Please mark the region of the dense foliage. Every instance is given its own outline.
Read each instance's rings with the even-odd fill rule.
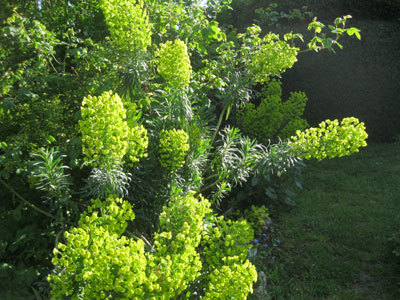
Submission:
[[[151,43],[151,27],[149,22],[149,18],[144,9],[143,10],[144,4],[143,0],[135,1],[123,0],[125,1],[99,1],[101,9],[104,15],[107,26],[110,33],[110,36],[116,46],[123,50],[136,51],[145,50]]]
[[[252,102],[248,103],[242,108],[237,111],[237,120],[242,131],[246,134],[255,138],[263,143],[267,144],[269,139],[275,139],[279,136],[281,138],[288,138],[294,135],[297,130],[305,129],[308,125],[307,121],[302,118],[306,104],[307,98],[304,92],[295,92],[285,101],[281,100],[282,95],[281,82],[272,79],[263,90],[261,103],[256,107]]]
[[[215,18],[230,2],[209,1],[206,7],[199,1],[87,1],[42,1],[40,7],[11,6],[9,19],[3,18],[0,55],[8,63],[0,66],[1,90],[0,131],[1,143],[0,158],[2,193],[7,200],[2,209],[1,222],[7,225],[8,234],[1,234],[2,260],[1,277],[18,278],[11,290],[12,295],[49,294],[55,299],[132,298],[168,299],[179,297],[214,299],[245,299],[257,277],[255,266],[246,259],[254,229],[241,218],[235,222],[218,215],[220,207],[231,205],[227,197],[232,189],[258,177],[280,177],[300,164],[301,158],[333,156],[352,153],[365,144],[365,128],[354,119],[337,124],[327,122],[327,128],[310,129],[275,144],[276,138],[288,138],[298,129],[304,129],[306,122],[301,116],[306,100],[305,94],[295,93],[282,103],[279,83],[275,79],[294,64],[300,51],[332,50],[340,45],[337,41],[343,34],[360,36],[357,28],[345,28],[347,17],[339,18],[324,32],[325,25],[315,19],[309,26],[315,36],[306,43],[301,35],[290,33],[281,37],[272,33],[263,36],[260,27],[254,26],[239,34],[220,27]],[[248,102],[258,98],[257,89],[263,85],[265,101],[256,109]],[[256,227],[261,223],[254,208],[248,219]],[[253,132],[254,114],[266,124]],[[27,245],[34,239],[44,242],[35,244],[27,257]],[[36,224],[37,214],[47,218]],[[243,134],[234,124],[242,122]],[[31,278],[24,284],[27,269]],[[102,37],[99,28],[107,29]],[[18,222],[11,226],[12,217]]]
[[[235,223],[234,227],[220,219],[219,223],[225,224],[221,229],[217,227],[205,233],[205,246],[203,255],[209,267],[201,273],[202,263],[197,249],[201,240],[204,226],[203,220],[205,215],[210,213],[210,203],[204,199],[197,200],[192,195],[173,197],[160,216],[160,232],[154,236],[154,247],[149,251],[145,251],[144,241],[121,236],[127,226],[127,221],[134,218],[132,207],[127,201],[109,196],[106,201],[94,200],[86,212],[82,214],[78,225],[65,233],[66,244],[59,244],[54,251],[55,256],[52,261],[56,267],[56,273],[49,276],[52,288],[52,299],[64,299],[66,295],[76,299],[116,298],[121,299],[168,299],[175,298],[188,288],[188,284],[200,276],[205,289],[204,299],[214,299],[228,296],[237,299],[243,299],[252,289],[252,283],[256,278],[256,270],[246,259],[245,243],[251,239],[252,234],[242,235],[248,231],[244,223]],[[241,289],[229,290],[239,285],[232,285],[233,282],[240,283]],[[224,281],[220,281],[220,272],[224,273]],[[198,293],[202,290],[197,286]]]

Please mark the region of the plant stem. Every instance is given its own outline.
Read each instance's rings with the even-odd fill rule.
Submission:
[[[12,193],[22,202],[28,206],[41,213],[42,214],[46,215],[46,216],[51,218],[57,220],[57,218],[49,213],[39,208],[33,204],[28,201],[24,198],[9,185],[0,178],[0,182]]]
[[[304,53],[306,53],[314,50],[310,49],[305,49],[303,50],[298,51],[299,54]]]
[[[201,189],[197,192],[196,192],[195,196],[196,196],[210,189],[214,186],[218,184],[218,183],[222,181],[222,179],[219,179],[214,182]]]
[[[219,174],[214,174],[204,179],[204,181],[206,181],[214,178],[219,177]]]
[[[219,117],[219,119],[214,133],[210,142],[210,145],[212,145],[215,139],[221,125],[223,118],[224,115],[227,109],[227,106],[225,105]]]
[[[220,127],[222,123],[223,117],[227,109],[227,105],[226,107],[225,105],[219,117],[219,119],[213,135],[210,141],[210,145],[211,147],[215,139]],[[211,167],[211,162],[209,162],[209,164],[205,169],[202,174],[205,174]],[[207,179],[209,179],[208,177]]]
[[[125,232],[137,240],[143,240],[145,244],[150,248],[148,249],[152,249],[153,247],[151,243],[140,233],[136,232],[137,235],[136,235],[130,231],[128,230],[125,231]]]

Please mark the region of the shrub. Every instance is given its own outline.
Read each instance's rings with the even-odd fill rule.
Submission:
[[[6,170],[0,175],[13,178],[8,184],[1,179],[0,183],[15,197],[4,197],[18,220],[24,205],[48,217],[48,221],[35,230],[35,237],[44,233],[48,240],[57,244],[53,260],[55,272],[50,275],[51,293],[54,298],[146,298],[163,299],[189,297],[202,297],[207,299],[246,298],[256,278],[256,269],[246,259],[253,231],[245,221],[233,222],[211,214],[211,203],[199,196],[204,193],[217,206],[225,201],[227,193],[256,174],[281,176],[300,161],[295,155],[306,151],[293,141],[267,147],[244,135],[230,124],[229,115],[252,98],[255,85],[270,82],[271,89],[279,90],[279,86],[272,80],[294,64],[299,50],[296,44],[301,39],[301,35],[287,34],[282,39],[271,33],[261,39],[261,29],[255,25],[242,34],[225,31],[209,14],[218,14],[223,7],[219,0],[205,9],[196,1],[126,1],[104,0],[90,2],[96,10],[101,7],[111,37],[92,42],[91,30],[80,29],[73,16],[65,16],[72,28],[66,31],[46,32],[39,22],[33,22],[34,30],[26,31],[10,23],[2,32],[1,40],[7,42],[8,49],[0,48],[0,57],[6,61],[10,58],[15,59],[12,45],[25,45],[32,36],[35,41],[22,49],[25,57],[0,69],[2,81],[1,95],[4,104],[0,110],[5,142],[0,141],[0,161]],[[30,139],[24,144],[26,153],[39,147],[60,146],[60,153],[67,154],[70,170],[64,163],[62,156],[50,158],[52,150],[35,157],[42,162],[32,164],[32,184],[42,192],[47,192],[49,201],[38,201],[38,193],[34,193],[23,183],[28,167],[12,168],[9,164],[27,164],[19,148],[27,133],[39,129],[42,139]],[[49,102],[55,105],[54,112],[63,112],[67,121],[51,123],[45,130],[24,123],[24,132],[9,130],[7,119],[17,126],[23,110],[34,108],[39,110]],[[343,33],[358,34],[357,28],[344,29],[345,18],[338,18],[328,34],[320,32],[325,25],[314,20],[310,27],[316,33],[305,50],[329,49]],[[279,96],[269,95],[275,107],[283,106],[271,128],[279,128],[287,121],[282,118],[295,119],[306,100],[300,93],[283,104]],[[88,5],[89,1],[49,2],[31,14],[52,24],[50,11],[64,12],[63,8],[74,5],[74,13]],[[21,234],[20,240],[6,239],[15,245],[27,245],[31,238],[30,234]],[[16,264],[12,250],[6,247],[6,261]],[[12,110],[15,99],[22,100],[21,110]],[[47,135],[58,131],[60,123],[67,126],[54,138]],[[24,105],[25,98],[44,100]],[[14,199],[22,202],[19,208],[12,208]],[[150,32],[150,23],[161,32]],[[345,129],[350,132],[356,125],[352,123]],[[19,193],[9,185],[16,182]],[[58,243],[65,230],[65,241]],[[60,17],[52,23],[60,26]],[[49,270],[45,257],[42,264]],[[51,101],[63,98],[62,102]]]
[[[258,50],[255,51],[253,55],[249,66],[249,70],[256,82],[262,83],[267,82],[271,76],[278,76],[286,71],[285,70],[292,67],[297,60],[297,56],[299,49],[290,45],[285,41],[280,40],[279,35],[269,33],[263,37],[263,43]]]
[[[244,210],[244,217],[245,219],[252,228],[257,236],[261,234],[263,230],[263,227],[265,227],[270,219],[269,213],[268,212],[268,208],[263,205],[261,206],[256,206],[252,205],[249,209]]]

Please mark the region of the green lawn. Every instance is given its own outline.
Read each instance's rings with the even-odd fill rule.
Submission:
[[[400,299],[399,288],[396,284],[398,267],[391,258],[387,240],[389,235],[400,228],[400,144],[373,144],[350,157],[316,162],[308,162],[304,175],[303,189],[297,199],[297,206],[280,212],[275,218],[275,224],[279,229],[277,236],[281,242],[275,263],[266,262],[265,267],[267,275],[267,289],[272,299]]]

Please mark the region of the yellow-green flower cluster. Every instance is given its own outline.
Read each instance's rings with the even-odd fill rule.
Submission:
[[[56,273],[50,275],[48,279],[51,284],[51,293],[52,299],[64,299],[70,297],[74,299],[107,299],[116,297],[120,299],[140,299],[144,296],[143,285],[151,286],[151,282],[146,273],[146,258],[144,252],[144,245],[142,241],[137,241],[121,236],[127,225],[126,221],[135,218],[131,206],[128,202],[110,196],[105,203],[98,200],[93,201],[93,205],[81,216],[78,227],[74,227],[65,233],[66,244],[59,244],[54,251],[55,256],[52,261],[56,268]]]
[[[205,252],[210,262],[203,266],[200,254],[197,250],[200,244],[203,232],[206,227],[204,221],[205,216],[211,214],[210,202],[202,197],[198,199],[192,194],[179,196],[174,196],[160,215],[160,231],[154,235],[154,249],[150,252],[145,252],[143,240],[134,240],[123,236],[128,221],[134,219],[132,207],[127,201],[111,196],[105,201],[93,200],[91,205],[81,217],[77,227],[72,228],[65,234],[66,244],[59,243],[54,251],[52,262],[55,266],[55,272],[48,277],[51,287],[51,299],[169,299],[176,298],[189,287],[190,283],[196,282],[203,274],[207,274],[209,291],[205,291],[205,299],[245,299],[248,293],[252,291],[252,283],[256,280],[257,274],[253,265],[246,260],[248,243],[252,236],[249,226],[244,222],[224,222],[223,218],[219,218],[220,229],[214,227],[207,237]],[[202,272],[202,267],[210,267],[206,272]],[[212,259],[216,250],[217,260]],[[215,247],[210,245],[216,243]]]
[[[278,133],[280,125],[283,120],[283,116],[280,110],[280,105],[281,100],[278,96],[274,96],[263,99],[259,106],[257,107],[252,103],[247,103],[244,108],[238,111],[237,118],[241,131],[246,135],[256,138],[260,142],[268,143],[268,139],[269,139],[277,133]]]
[[[255,266],[249,261],[242,262],[236,257],[227,257],[223,259],[223,265],[219,268],[213,270],[209,276],[209,284],[204,299],[208,300],[221,299],[247,299],[248,294],[253,292],[253,284],[257,279],[257,272]]]
[[[304,92],[292,92],[287,100],[282,103],[281,109],[283,116],[283,121],[284,125],[283,127],[277,135],[281,138],[285,139],[290,137],[295,134],[297,130],[303,130],[309,126],[308,122],[302,118],[308,99]]]
[[[131,162],[136,162],[141,157],[145,156],[148,143],[147,132],[143,127],[139,126],[130,128],[125,119],[127,115],[122,102],[117,94],[113,94],[110,90],[97,97],[89,96],[83,99],[81,110],[82,120],[79,121],[80,128],[82,135],[83,152],[86,156],[85,161],[93,166],[108,167],[120,163],[126,154]]]
[[[154,266],[152,272],[159,275],[161,291],[158,295],[160,299],[170,299],[178,295],[188,287],[189,283],[194,281],[199,276],[202,265],[200,255],[196,250],[200,243],[202,230],[204,225],[203,220],[205,215],[211,213],[210,202],[204,198],[196,199],[192,193],[186,196],[176,196],[172,198],[168,206],[164,207],[163,211],[160,216],[160,226],[161,232],[155,235],[155,239],[154,244],[156,248],[156,254],[152,256],[150,264]]]
[[[263,39],[261,47],[253,55],[251,62],[249,66],[249,70],[253,77],[255,82],[263,83],[264,82],[268,82],[271,76],[278,76],[284,72],[287,68],[291,68],[297,60],[298,48],[292,47],[285,41],[280,40],[279,35],[272,33],[268,33]]]
[[[254,232],[249,224],[243,219],[238,221],[226,220],[222,217],[217,217],[216,222],[217,226],[211,228],[206,232],[204,234],[203,242],[202,242],[207,263],[211,266],[218,268],[221,263],[223,258],[227,256],[236,256],[241,260],[245,260],[247,257],[247,250],[251,248],[251,245],[247,244],[253,239]]]
[[[189,84],[191,76],[191,66],[190,59],[187,52],[187,46],[183,41],[179,40],[175,40],[174,42],[168,41],[165,43],[160,45],[160,47],[157,53],[158,60],[157,63],[157,68],[160,75],[171,85],[178,88],[186,88]]]
[[[303,115],[306,104],[307,98],[305,94],[301,92],[290,93],[292,94],[286,101],[282,102],[282,90],[280,81],[273,80],[268,83],[267,87],[263,92],[265,97],[257,107],[252,103],[248,103],[241,109],[237,112],[237,119],[241,130],[245,134],[255,138],[259,141],[267,144],[270,138],[277,136],[283,138],[288,138],[295,134],[296,130],[302,130],[308,126],[307,121],[300,117]]]
[[[188,142],[189,138],[187,133],[182,130],[173,129],[171,130],[164,130],[160,132],[159,153],[159,159],[162,166],[173,172],[184,165],[186,156],[189,149],[189,144]]]
[[[255,267],[247,259],[247,251],[252,247],[248,244],[255,234],[245,219],[234,222],[230,220],[224,220],[222,216],[214,220],[218,226],[209,229],[203,233],[203,239],[202,243],[204,260],[204,265],[208,272],[204,272],[206,278],[202,278],[207,282],[207,291],[205,295],[205,299],[226,299],[225,297],[233,299],[246,299],[248,294],[253,291],[253,284],[257,279],[257,273]]]
[[[113,42],[122,49],[131,51],[144,50],[151,44],[151,26],[147,15],[143,7],[144,5],[142,0],[101,0],[100,5],[106,20]]]
[[[268,212],[268,208],[263,205],[262,206],[258,206],[252,205],[250,208],[245,210],[244,213],[244,217],[247,222],[252,228],[256,234],[257,235],[261,235],[262,231],[262,228],[265,226],[267,221],[271,219]]]
[[[136,126],[131,128],[129,128],[129,137],[128,141],[129,143],[126,155],[128,160],[128,165],[132,166],[132,163],[138,162],[139,161],[141,157],[146,157],[147,155],[148,140],[147,131],[143,126],[139,125]]]
[[[305,159],[315,158],[321,160],[328,157],[329,158],[346,156],[359,151],[359,148],[367,145],[366,140],[368,136],[365,130],[365,125],[356,118],[350,117],[352,118],[344,118],[339,125],[339,120],[327,120],[319,124],[319,128],[310,128],[304,131],[297,131],[296,136],[291,137],[290,145],[292,145],[296,154]]]

